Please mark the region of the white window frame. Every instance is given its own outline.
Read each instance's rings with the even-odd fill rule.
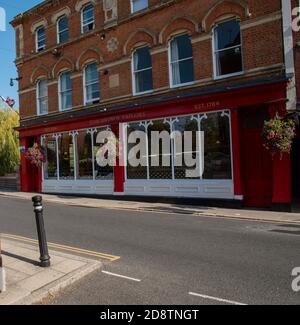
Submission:
[[[36,92],[37,110],[37,115],[39,116],[43,115],[47,115],[49,111],[48,91],[48,80],[45,78],[38,80],[37,84],[36,85]],[[47,81],[46,90],[47,88],[47,96],[41,97],[40,96],[40,85],[42,81]],[[41,99],[44,99],[47,98],[47,113],[41,113],[41,107],[40,103]]]
[[[101,97],[101,95],[97,98],[90,100],[87,99],[87,86],[89,86],[95,84],[96,84],[96,82],[92,82],[87,85],[86,80],[86,70],[89,65],[96,64],[96,62],[89,62],[89,63],[85,65],[83,73],[83,80],[84,98],[84,106],[89,105],[96,101],[100,101]],[[98,75],[98,79],[99,93],[100,95],[100,80],[98,68],[97,69]]]
[[[137,10],[135,12],[134,7],[134,2],[139,0],[130,0],[131,4],[131,12],[132,14],[140,12],[149,8],[149,0],[145,0],[147,1],[147,7],[146,5],[143,9]]]
[[[81,33],[84,34],[90,32],[95,29],[95,7],[93,3],[91,2],[89,3],[88,3],[82,7],[81,12]],[[94,12],[93,19],[93,28],[92,30],[84,31],[84,27],[90,24],[84,24],[83,17],[84,10],[89,6],[93,6],[93,14]]]
[[[61,31],[59,29],[59,23],[61,19],[66,18],[69,24],[68,17],[65,15],[63,15],[61,16],[57,19],[56,27],[57,31],[57,44],[62,44],[66,42],[65,40],[65,42],[61,42],[60,38],[60,34],[67,31],[69,34],[69,27]]]
[[[236,18],[232,17],[232,18],[226,20],[220,21],[218,21],[212,30],[212,44],[213,62],[213,66],[214,80],[217,80],[229,78],[242,75],[246,72],[244,71],[243,50],[243,43],[241,30],[240,28],[240,33],[241,41],[240,45],[235,46],[228,48],[220,50],[217,50],[215,45],[216,29],[220,24],[235,20],[238,22],[241,22]],[[241,47],[242,71],[237,72],[219,76],[217,73],[217,61],[216,54],[220,52],[235,48],[239,48],[237,47]]]
[[[72,109],[73,103],[72,104],[70,108],[67,108],[63,109],[62,106],[62,94],[67,92],[71,91],[72,96],[71,97],[73,100],[73,89],[71,84],[71,88],[66,90],[63,92],[62,93],[61,85],[61,81],[62,75],[66,73],[70,73],[71,76],[71,71],[67,70],[64,71],[61,71],[60,75],[59,76],[58,88],[59,106],[59,111],[62,112],[67,111],[71,109]],[[71,81],[72,83],[72,79],[71,77]]]
[[[152,81],[153,79],[153,67],[152,63],[150,68],[148,68],[135,71],[135,67],[134,56],[135,52],[140,49],[146,47],[148,47],[150,52],[150,55],[152,58],[150,48],[148,45],[144,45],[137,48],[133,51],[131,60],[132,76],[132,84],[133,94],[134,96],[146,94],[153,93],[154,89],[153,84],[152,85],[152,89],[150,90],[139,92],[137,92],[136,87],[136,75],[137,73],[149,70],[152,70]]]
[[[36,52],[38,53],[44,51],[46,48],[46,30],[44,25],[42,25],[38,27],[37,28],[35,32],[35,38]],[[38,31],[42,29],[43,27],[45,35],[44,42],[44,46],[40,47],[39,48],[38,32]]]
[[[192,59],[194,63],[194,56],[188,58],[177,60],[179,61],[173,61],[172,63],[171,43],[175,38],[181,36],[186,35],[190,35],[187,33],[183,33],[181,34],[173,35],[170,39],[168,43],[168,55],[169,69],[169,73],[170,87],[173,88],[181,87],[185,86],[192,85],[195,83],[195,80],[194,80],[190,82],[177,84],[174,84],[173,80],[172,65],[176,62],[181,62],[186,61]],[[194,79],[195,79],[195,75],[194,74]]]

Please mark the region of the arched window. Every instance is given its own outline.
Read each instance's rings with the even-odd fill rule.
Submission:
[[[84,92],[85,104],[93,104],[91,103],[99,102],[100,98],[99,74],[98,71],[97,64],[95,63],[91,63],[86,66],[84,70]]]
[[[40,115],[48,114],[48,83],[47,79],[43,79],[37,82],[37,114]]]
[[[69,31],[68,20],[67,16],[63,15],[65,16],[60,17],[57,22],[57,41],[59,44],[68,41],[69,37]]]
[[[213,49],[214,51],[214,72],[216,78],[227,76],[232,76],[243,72],[242,47],[241,35],[240,26],[240,22],[235,19],[223,22],[216,25],[214,29]]]
[[[193,52],[192,45],[190,37],[188,34],[186,34],[174,37],[170,42],[169,49],[170,73],[170,79],[171,87],[181,86],[187,84],[194,82],[194,75]]]
[[[59,105],[60,111],[62,111],[67,110],[72,108],[72,87],[71,74],[69,71],[61,73],[59,79]]]
[[[95,25],[94,14],[94,8],[93,4],[87,4],[82,10],[82,33],[85,33],[90,31],[94,29]]]
[[[40,52],[44,50],[45,50],[46,46],[46,37],[45,28],[46,27],[42,26],[37,29],[35,34],[36,42],[36,52]]]
[[[133,76],[133,93],[138,94],[148,92],[153,90],[153,85],[152,64],[152,60],[149,46],[145,46],[135,50],[133,54],[132,70]]]

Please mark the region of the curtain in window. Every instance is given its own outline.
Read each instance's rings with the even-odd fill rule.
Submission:
[[[175,85],[181,83],[180,74],[180,66],[178,60],[179,62],[179,50],[178,43],[176,39],[173,39],[171,43],[171,59],[173,84]]]

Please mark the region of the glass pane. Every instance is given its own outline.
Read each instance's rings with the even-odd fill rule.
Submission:
[[[68,41],[69,36],[68,31],[69,30],[65,30],[65,31],[59,33],[59,42],[62,43]]]
[[[149,69],[135,74],[136,92],[138,93],[152,90],[153,88],[153,84],[152,69]]]
[[[48,112],[48,97],[46,97],[39,100],[39,106],[40,112],[38,113],[43,114],[47,114]]]
[[[217,72],[218,76],[230,74],[240,72],[243,70],[242,61],[242,54],[241,47],[237,47],[232,49],[226,50],[216,53],[217,61]]]
[[[231,162],[230,126],[229,119],[226,115],[222,117],[222,113],[212,113],[207,115],[208,117],[207,119],[203,119],[201,126],[203,132],[204,130],[205,154],[205,165],[203,179],[232,179]]]
[[[57,179],[57,160],[56,141],[52,135],[47,135],[43,142],[43,145],[45,149],[46,161],[44,164],[44,179]]]
[[[63,179],[74,179],[74,152],[73,137],[68,134],[62,134],[62,135],[59,139],[58,137],[59,158],[60,178]]]
[[[194,80],[194,72],[193,59],[188,59],[190,60],[181,61],[179,62],[180,78],[180,83],[184,83],[193,82]]]
[[[127,156],[128,160],[127,173],[127,178],[130,179],[147,179],[147,166],[143,166],[147,164],[147,158],[148,157],[143,156],[143,157],[140,155],[146,154],[146,147],[142,147],[144,148],[135,152],[134,158],[142,162],[137,166],[130,163],[129,152],[133,153],[132,149],[138,145],[141,147],[140,139],[137,139],[135,143],[128,143],[127,146]],[[146,138],[145,130],[144,126],[140,126],[139,123],[132,123],[128,125],[127,134],[128,139],[130,138],[129,137],[133,132],[138,131],[143,132],[143,133]],[[146,163],[144,164],[142,163],[143,159]],[[143,142],[146,144],[145,137]]]
[[[138,48],[134,53],[134,71],[138,71],[144,69],[151,68],[152,66],[152,60],[149,47]]]
[[[175,37],[171,42],[171,58],[172,62],[179,60],[180,60],[193,57],[193,53],[191,40],[189,35],[182,35]]]
[[[169,124],[165,124],[163,120],[159,120],[157,121],[153,121],[153,125],[149,126],[148,130],[149,148],[149,161],[150,179],[172,179],[172,168],[171,149],[170,132],[170,128]],[[165,141],[160,140],[158,141],[154,140],[155,136],[154,132],[159,132],[160,135],[163,135],[162,131],[166,131],[169,135],[169,139],[166,138]],[[159,150],[156,152],[152,143],[156,143]],[[155,167],[153,161],[157,160],[158,164]]]
[[[189,170],[194,170],[197,166],[186,165],[186,161],[191,160],[189,159],[195,160],[197,157],[197,151],[199,151],[199,147],[197,150],[197,138],[198,125],[197,121],[191,119],[191,116],[177,118],[179,121],[174,123],[174,131],[178,132],[181,136],[180,140],[175,137],[174,143],[175,151],[174,149],[175,165],[175,179],[189,179],[193,178],[193,177]],[[190,133],[184,133],[186,132],[192,132]],[[197,177],[198,179],[201,177]]]
[[[65,16],[61,18],[60,18],[58,23],[59,29],[60,32],[65,30],[68,29],[68,20],[66,16]]]
[[[92,153],[92,140],[91,135],[86,133],[86,131],[80,131],[77,137],[76,136],[77,154],[77,165],[78,179],[93,179],[93,174]]]
[[[94,29],[94,6],[90,4],[91,5],[86,6],[83,10],[82,17],[83,15],[83,22],[82,20],[83,27],[83,31],[86,32]]]
[[[100,149],[102,145],[101,144],[97,144],[97,137],[98,133],[94,133],[93,137],[94,145],[93,150],[95,159],[94,163],[95,167],[95,179],[98,180],[113,180],[114,178],[114,167],[109,165],[103,167],[99,165],[98,165],[96,157],[97,157],[97,154]],[[100,129],[99,132],[104,131],[106,130],[104,129]]]
[[[66,72],[62,74],[60,79],[61,81],[61,91],[63,91],[70,90],[71,88],[71,76],[70,72]]]
[[[86,87],[86,94],[87,98],[86,98],[88,102],[90,102],[94,100],[99,99],[100,95],[99,88],[99,84],[97,83],[93,84],[90,84],[92,85]]]
[[[216,33],[215,37],[215,41],[216,49],[223,49],[239,45],[241,44],[240,25],[239,21],[233,20],[231,21],[226,22],[219,24],[216,28],[215,33]]]
[[[38,91],[39,98],[46,97],[48,94],[47,87],[48,83],[47,80],[41,80],[40,82],[39,80],[38,86],[39,90]]]
[[[97,64],[95,63],[91,64],[90,64],[85,68],[86,76],[85,74],[86,82],[87,83],[91,83],[89,82],[97,81],[99,80],[99,76],[97,68]]]
[[[139,11],[148,7],[148,0],[132,0],[133,13],[134,12],[135,12]]]
[[[45,49],[46,44],[46,40],[45,29],[46,28],[42,27],[37,30],[37,50],[40,50],[38,51]]]

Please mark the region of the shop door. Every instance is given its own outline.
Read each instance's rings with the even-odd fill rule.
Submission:
[[[241,149],[241,159],[242,181],[245,207],[270,207],[272,203],[272,161],[269,153],[263,146],[262,139],[263,121],[268,118],[266,109],[250,109],[240,114],[240,127]]]

